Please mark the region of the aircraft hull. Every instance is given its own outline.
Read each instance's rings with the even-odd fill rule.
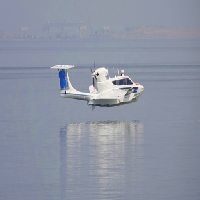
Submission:
[[[134,96],[131,96],[133,97],[128,99],[130,100],[111,99],[100,99],[94,100],[94,99],[88,102],[88,106],[89,105],[104,107],[111,107],[118,106],[126,104],[131,104],[129,103],[137,102],[140,98],[143,92],[142,90],[140,93]]]

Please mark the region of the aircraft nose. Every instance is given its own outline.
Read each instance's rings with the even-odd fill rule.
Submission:
[[[144,90],[144,86],[141,85],[140,90],[142,93]]]

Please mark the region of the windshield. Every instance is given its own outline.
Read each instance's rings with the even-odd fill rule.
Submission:
[[[125,78],[125,79],[116,80],[112,82],[114,85],[132,85],[133,83],[129,78]]]

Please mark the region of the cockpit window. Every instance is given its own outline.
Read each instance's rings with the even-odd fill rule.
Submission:
[[[133,83],[129,78],[125,78],[125,79],[116,80],[112,82],[114,85],[132,85]]]

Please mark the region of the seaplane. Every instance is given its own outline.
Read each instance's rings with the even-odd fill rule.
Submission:
[[[124,70],[121,70],[121,73],[116,76],[112,78],[108,77],[108,70],[104,67],[99,68],[94,70],[91,75],[93,79],[93,84],[89,86],[89,93],[81,92],[74,89],[69,79],[68,70],[74,67],[74,65],[56,65],[50,68],[53,69],[57,69],[59,74],[60,82],[60,96],[63,98],[70,98],[80,100],[86,100],[88,105],[92,106],[92,110],[94,110],[96,106],[105,107],[109,107],[118,106],[135,102],[139,100],[144,90],[144,87],[138,83],[134,83],[129,77],[124,74]],[[95,87],[96,84],[96,89]]]

